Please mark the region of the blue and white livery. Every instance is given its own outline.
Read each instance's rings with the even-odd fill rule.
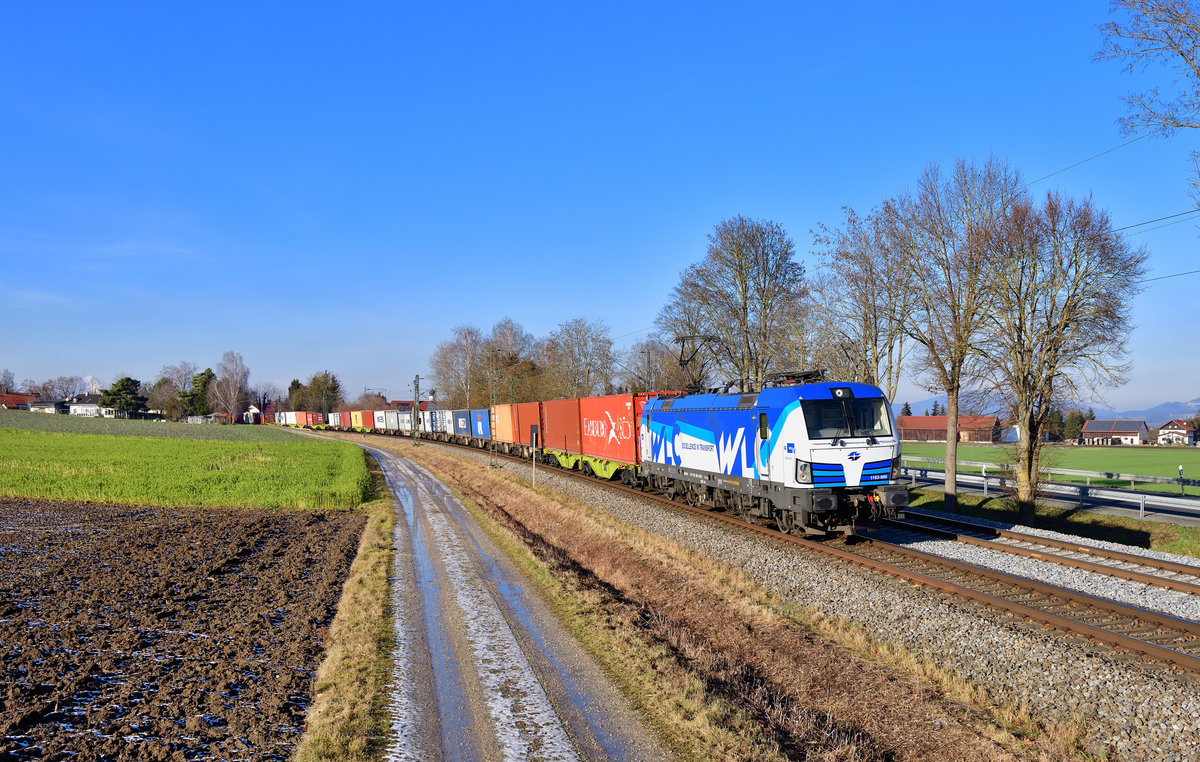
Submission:
[[[733,509],[743,518],[772,518],[783,532],[852,531],[856,521],[903,514],[908,491],[898,483],[900,444],[888,401],[880,389],[870,384],[823,382],[771,388],[748,394],[695,394],[658,397],[647,401],[641,420],[641,475],[651,486],[671,496],[682,495],[690,504]]]

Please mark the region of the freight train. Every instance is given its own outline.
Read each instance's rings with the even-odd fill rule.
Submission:
[[[275,419],[281,424],[411,436],[488,449],[656,491],[694,506],[730,510],[747,521],[770,520],[784,533],[817,535],[854,531],[856,525],[883,517],[902,517],[909,498],[907,489],[899,483],[900,441],[888,400],[877,386],[859,383],[783,381],[753,393],[679,393],[623,394],[575,399],[497,405],[481,409],[406,411],[391,410],[332,413],[323,421],[319,413],[279,413]]]

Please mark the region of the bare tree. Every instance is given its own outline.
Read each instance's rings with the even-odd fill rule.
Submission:
[[[430,366],[441,398],[452,407],[478,407],[484,403],[483,393],[476,382],[481,371],[484,339],[480,330],[472,326],[460,326],[453,329],[453,338],[439,344],[430,360]]]
[[[52,390],[53,399],[66,399],[77,395],[83,393],[86,388],[83,378],[79,376],[71,375],[73,376],[59,376],[52,380],[45,381],[44,387],[48,390]]]
[[[1200,128],[1200,60],[1197,56],[1197,46],[1200,41],[1200,11],[1192,0],[1113,0],[1112,13],[1120,18],[1099,25],[1106,41],[1095,58],[1118,60],[1130,72],[1163,65],[1174,75],[1170,87],[1166,92],[1157,87],[1126,97],[1129,114],[1120,121],[1125,135],[1147,128],[1170,136],[1177,128]],[[1200,177],[1193,179],[1193,195],[1200,202]],[[1200,152],[1193,151],[1192,156],[1200,176]]]
[[[616,358],[608,327],[601,321],[589,322],[583,318],[576,318],[560,324],[555,331],[539,344],[538,353],[542,376],[539,387],[547,397],[576,398],[611,392]]]
[[[1023,522],[1034,519],[1043,431],[1054,414],[1055,403],[1079,398],[1080,387],[1123,384],[1129,366],[1121,362],[1131,327],[1130,304],[1146,271],[1147,250],[1134,248],[1119,234],[1112,232],[1108,214],[1094,207],[1091,199],[1076,202],[1051,193],[1039,207],[1022,200],[1010,210],[1003,235],[996,242],[1000,253],[994,273],[994,308],[986,314],[987,379],[1007,405],[1010,417],[1020,430],[1016,461],[1017,500]]]
[[[913,302],[912,272],[895,250],[890,235],[890,204],[862,218],[850,207],[844,207],[845,225],[833,232],[821,224],[814,234],[814,242],[823,261],[824,277],[821,282],[820,305],[831,346],[838,354],[830,362],[844,372],[838,376],[881,386],[890,400],[895,397],[905,354],[905,323]]]
[[[266,382],[255,385],[250,392],[251,401],[260,411],[265,412],[268,406],[274,404],[278,406],[283,400],[285,396],[283,392],[278,385],[270,382]]]
[[[708,237],[709,243],[705,259],[685,270],[665,310],[668,315],[691,312],[701,333],[710,337],[710,359],[744,390],[761,388],[767,373],[775,370],[788,319],[803,282],[804,268],[795,258],[794,243],[779,224],[768,220],[753,220],[740,215],[719,223]],[[676,337],[683,335],[668,323]]]
[[[216,372],[216,376],[209,386],[208,395],[211,405],[216,412],[224,413],[231,422],[246,409],[248,397],[248,385],[249,371],[239,353],[228,351],[224,353]]]
[[[947,178],[935,163],[922,174],[915,193],[905,192],[898,197],[889,214],[890,235],[902,268],[912,274],[914,308],[908,317],[906,330],[922,351],[921,368],[927,390],[944,390],[947,396],[947,426],[945,504],[950,510],[957,506],[955,469],[957,461],[959,398],[975,360],[979,359],[979,344],[993,300],[989,284],[996,260],[996,239],[1014,202],[1022,195],[1019,173],[993,158],[981,166],[959,160]]]
[[[159,376],[170,381],[179,393],[186,393],[192,390],[192,382],[199,369],[196,364],[188,361],[182,361],[177,364],[162,366]]]
[[[13,373],[9,369],[5,368],[0,371],[0,393],[7,393],[16,391],[16,381]]]
[[[165,419],[176,420],[182,417],[183,407],[179,397],[179,391],[172,380],[161,375],[148,389],[144,389],[141,393],[147,398],[147,408],[152,411],[159,411]]]
[[[678,347],[671,347],[659,334],[652,334],[645,339],[634,344],[626,353],[625,372],[621,378],[623,385],[632,392],[683,390],[688,386],[688,380],[679,363],[678,356]]]

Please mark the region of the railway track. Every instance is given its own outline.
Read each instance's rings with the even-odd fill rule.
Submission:
[[[904,520],[884,519],[881,523],[899,529],[1030,558],[1195,595],[1200,595],[1200,567],[1075,543],[1045,538],[1009,530],[996,529],[972,523],[909,510]]]
[[[728,525],[876,571],[1106,645],[1119,652],[1124,652],[1200,675],[1200,623],[942,557],[865,537],[834,543],[817,541],[782,533],[777,530],[733,515],[687,504],[639,489],[552,467],[549,472],[579,479]],[[528,465],[527,459],[491,453],[492,457]],[[443,442],[439,443],[479,453],[478,449]],[[1051,542],[1037,538],[1040,543]]]

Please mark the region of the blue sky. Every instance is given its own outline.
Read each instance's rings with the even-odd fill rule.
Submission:
[[[1127,74],[1111,62],[1093,62],[1108,7],[1100,3],[864,3],[843,11],[824,4],[364,4],[334,13],[327,4],[10,4],[0,8],[0,261],[0,321],[5,326],[0,361],[21,379],[71,374],[152,379],[162,365],[183,360],[215,366],[228,348],[242,353],[256,381],[288,382],[328,368],[351,390],[385,388],[399,398],[455,324],[489,327],[508,315],[537,336],[576,316],[605,320],[620,345],[643,337],[684,267],[700,259],[713,224],[738,214],[779,221],[812,267],[810,228],[840,222],[843,204],[863,211],[914,182],[928,162],[997,155],[1036,179],[1121,143],[1122,96],[1168,73]],[[1195,134],[1147,138],[1034,185],[1033,190],[1093,196],[1119,227],[1188,210]],[[1136,299],[1130,383],[1105,395],[1120,410],[1200,397],[1200,355],[1188,333],[1196,326],[1198,274],[1153,283]],[[1149,248],[1152,276],[1197,269],[1198,219],[1136,235]],[[932,396],[908,383],[900,399]]]

